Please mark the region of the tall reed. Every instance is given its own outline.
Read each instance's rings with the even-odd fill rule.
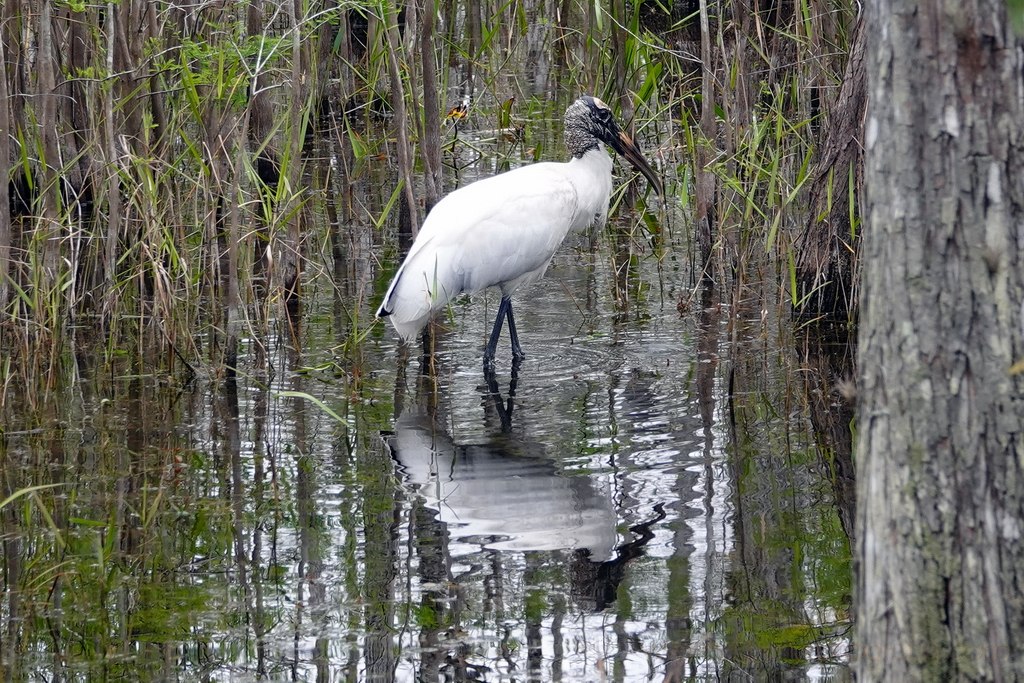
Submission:
[[[514,137],[523,125],[544,126],[560,116],[548,104],[586,90],[611,101],[673,179],[672,197],[693,211],[700,265],[709,275],[742,272],[752,250],[775,251],[794,264],[796,213],[802,209],[814,152],[812,131],[836,97],[855,4],[808,0],[760,9],[740,0],[665,3],[587,2],[576,0],[506,0],[397,3],[390,0],[290,3],[251,0],[243,5],[170,6],[146,0],[90,5],[9,1],[0,10],[0,55],[6,57],[0,117],[0,168],[5,171],[0,203],[0,338],[11,354],[3,387],[15,376],[51,384],[65,343],[100,335],[107,353],[156,346],[160,372],[233,367],[239,338],[245,330],[261,331],[278,304],[299,301],[309,246],[309,193],[302,168],[310,130],[336,131],[358,156],[383,139],[383,152],[398,163],[402,214],[410,225],[458,180],[442,172],[442,113],[469,96],[469,118],[481,128],[492,119]],[[513,66],[527,62],[534,71],[529,83],[519,79]],[[856,216],[856,184],[850,186],[850,216]],[[807,292],[793,287],[797,303]]]

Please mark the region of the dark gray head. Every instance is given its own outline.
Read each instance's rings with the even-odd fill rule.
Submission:
[[[617,138],[620,130],[609,107],[601,100],[585,94],[566,109],[564,120],[564,135],[568,151],[575,157],[579,158],[602,142],[609,144],[612,139]]]
[[[567,149],[576,158],[581,157],[587,152],[598,147],[599,143],[605,143],[625,158],[648,179],[654,189],[659,195],[663,193],[662,183],[629,136],[620,129],[610,109],[602,100],[585,94],[566,109],[564,120],[564,133]]]

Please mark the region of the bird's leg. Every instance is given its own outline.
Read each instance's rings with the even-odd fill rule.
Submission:
[[[435,358],[434,353],[435,345],[434,332],[432,323],[428,322],[424,327],[421,333],[421,339],[423,351],[421,358],[421,374],[434,374],[435,368]]]
[[[509,309],[509,300],[503,296],[500,303],[494,326],[487,345],[484,352],[483,362],[485,371],[493,371],[494,365],[494,357],[497,345],[506,314]]]
[[[485,380],[489,394],[493,401],[501,423],[501,432],[506,433],[512,432],[512,415],[514,408],[514,401],[517,382],[518,360],[513,360],[512,371],[507,400],[503,399],[500,387],[493,371],[485,369]]]
[[[507,303],[507,317],[513,355],[513,359],[517,362],[526,357],[521,348],[519,341],[514,319],[511,302],[511,298],[503,298],[503,303]]]

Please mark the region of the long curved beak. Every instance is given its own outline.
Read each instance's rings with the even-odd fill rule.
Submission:
[[[639,171],[646,177],[654,190],[659,196],[663,196],[664,191],[662,182],[628,134],[619,131],[617,137],[611,140],[611,144],[616,151],[626,159]]]

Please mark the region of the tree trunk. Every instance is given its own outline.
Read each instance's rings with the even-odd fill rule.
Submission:
[[[1024,426],[1024,376],[1010,368],[1024,357],[1024,231],[1021,48],[1010,34],[1005,3],[1000,0],[944,0],[930,4],[904,0],[876,0],[868,4],[865,27],[869,101],[866,128],[866,217],[858,389],[857,668],[860,681],[1018,680],[1024,677]]]
[[[484,3],[473,0],[468,0],[465,4],[467,16],[468,30],[468,57],[466,63],[466,83],[465,92],[470,98],[475,99],[477,90],[474,81],[475,68],[482,42],[482,30],[481,5]]]
[[[115,269],[119,252],[122,218],[122,199],[120,189],[120,179],[116,170],[119,157],[116,140],[115,105],[113,88],[104,88],[103,103],[104,110],[103,125],[103,135],[106,160],[109,165],[106,178],[107,188],[107,205],[108,213],[104,246],[103,277],[108,284],[116,281]],[[107,2],[105,21],[108,27],[106,61],[107,72],[113,74],[117,27],[115,2]],[[112,291],[111,298],[107,299],[108,304],[113,304]]]
[[[409,138],[407,113],[404,96],[404,81],[401,74],[400,59],[399,53],[402,47],[398,26],[398,17],[394,2],[387,2],[387,12],[385,16],[385,39],[388,51],[387,58],[391,89],[391,94],[397,137],[397,153],[400,179],[403,184],[402,193],[403,222],[408,224],[401,226],[401,230],[415,239],[419,226],[417,215],[414,189],[412,161],[413,155],[412,143]]]
[[[62,11],[62,19],[68,26],[64,44],[69,47],[58,52],[63,77],[58,85],[60,99],[58,119],[62,119],[63,126],[70,126],[70,134],[63,138],[61,152],[65,159],[76,158],[78,163],[68,163],[66,173],[79,203],[83,201],[87,183],[91,183],[92,161],[91,145],[95,140],[89,135],[94,113],[92,109],[92,88],[85,81],[73,76],[83,73],[96,64],[92,54],[93,43],[87,27],[98,25],[97,13],[94,8],[87,8],[84,12]],[[77,212],[83,207],[79,204]],[[70,78],[64,74],[72,74]]]
[[[152,69],[149,78],[150,92],[149,96],[150,108],[153,118],[153,151],[155,156],[160,159],[165,159],[167,155],[167,148],[170,143],[169,136],[168,109],[166,102],[166,95],[159,70]],[[147,40],[154,44],[159,44],[161,35],[161,23],[157,15],[157,3],[151,2],[146,6]]]
[[[253,74],[250,93],[248,137],[251,143],[258,150],[268,146],[263,151],[274,163],[278,163],[276,153],[269,144],[273,128],[273,111],[270,86],[272,80],[265,71],[263,64]],[[246,6],[246,33],[251,38],[265,35],[265,13],[263,0],[249,0]]]
[[[138,31],[142,14],[137,0],[123,0],[113,4],[116,10],[114,28],[115,43],[114,66],[117,72],[115,96],[118,100],[122,114],[119,124],[119,134],[126,136],[126,147],[130,150],[148,152],[145,145],[146,137],[143,132],[144,106],[143,101],[136,95],[139,66],[142,60],[141,36]]]
[[[304,75],[312,73],[310,44],[301,39],[302,0],[284,4],[287,9],[291,36],[291,76],[288,94],[289,102],[293,116],[288,133],[287,163],[283,170],[290,188],[301,188],[303,146],[306,128],[302,125],[303,115],[309,94],[309,85]],[[296,313],[300,295],[303,263],[302,256],[302,211],[298,210],[288,219],[284,248],[279,251],[277,268],[284,291],[284,300],[290,307],[290,313]],[[300,197],[292,196],[289,201],[301,201]]]
[[[421,14],[422,30],[420,42],[423,96],[423,129],[421,137],[421,144],[424,166],[425,214],[443,197],[443,187],[440,121],[441,104],[439,98],[437,79],[437,66],[434,34],[436,19],[436,0],[424,0]]]
[[[9,290],[8,277],[10,268],[11,226],[9,187],[11,175],[11,166],[9,137],[11,133],[10,126],[9,93],[7,83],[7,73],[5,69],[0,71],[0,310],[6,310]],[[0,32],[0,64],[6,64],[4,38]]]
[[[4,72],[8,79],[8,101],[12,139],[19,140],[24,139],[23,131],[28,127],[25,115],[25,102],[32,98],[27,97],[29,91],[25,54],[27,49],[23,44],[24,22],[30,22],[21,0],[7,0],[0,4],[0,38],[5,44]]]
[[[710,260],[713,242],[713,232],[716,219],[715,202],[717,195],[717,184],[714,173],[710,167],[714,157],[712,146],[715,136],[714,89],[714,69],[711,54],[711,41],[709,16],[707,0],[701,0],[700,7],[702,82],[702,100],[700,121],[699,125],[702,139],[698,147],[696,156],[694,189],[695,199],[695,214],[694,218],[698,249],[698,261],[704,277],[710,275]]]
[[[43,0],[39,17],[39,44],[37,97],[40,103],[39,108],[40,135],[42,139],[43,156],[41,160],[42,199],[40,220],[37,230],[41,230],[42,260],[47,286],[57,282],[59,264],[60,208],[60,187],[62,170],[60,160],[56,114],[57,110],[56,79],[52,25],[52,4],[50,0]]]
[[[808,217],[796,242],[796,270],[800,299],[797,307],[801,314],[811,317],[826,315],[838,319],[855,319],[857,310],[856,283],[857,279],[858,229],[856,223],[861,207],[850,203],[863,195],[863,135],[867,90],[864,56],[865,32],[861,21],[855,26],[848,59],[838,97],[831,108],[822,132],[821,152],[815,166],[813,181],[810,186]]]

